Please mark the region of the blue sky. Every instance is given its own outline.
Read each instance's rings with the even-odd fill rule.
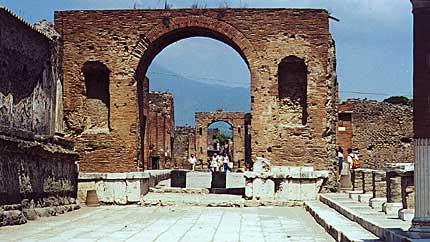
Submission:
[[[227,2],[232,8],[241,6],[260,8],[282,7],[309,8],[327,8],[331,14],[341,20],[340,22],[330,21],[330,30],[337,44],[338,76],[340,87],[340,98],[358,97],[376,99],[382,99],[392,95],[398,95],[411,96],[412,86],[412,18],[410,1],[405,0],[257,0],[231,0]],[[229,47],[217,41],[204,38],[190,38],[171,45],[158,55],[154,62],[181,75],[195,77],[203,82],[209,82],[232,86],[249,86],[249,73],[242,59]],[[159,8],[164,6],[164,1],[153,0],[30,0],[0,0],[0,4],[5,6],[31,23],[43,18],[52,21],[54,10],[82,9],[104,9],[133,8],[134,4],[138,8]],[[169,0],[173,7],[180,8],[189,7],[193,3],[205,4],[209,7],[218,7],[225,0]],[[377,93],[386,95],[360,94],[350,92]]]

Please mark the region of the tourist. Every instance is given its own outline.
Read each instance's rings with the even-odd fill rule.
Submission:
[[[349,176],[351,175],[350,171],[352,162],[352,158],[350,162],[350,158],[348,154],[348,159],[343,159],[341,173],[340,171],[341,176]],[[351,150],[352,153],[352,149],[350,148],[347,150],[348,152],[349,155]]]
[[[229,168],[229,158],[227,153],[225,153],[223,159],[223,164],[224,172],[228,172],[227,171]]]
[[[224,171],[223,163],[223,159],[224,159],[222,155],[220,154],[218,154],[216,158],[217,160],[217,162],[219,169],[218,171]]]
[[[339,145],[338,150],[338,170],[339,180],[340,178],[340,177],[342,169],[344,156],[343,154],[343,150]]]
[[[212,172],[217,172],[218,170],[218,166],[219,168],[217,160],[217,155],[215,152],[213,156],[212,155],[211,164]]]
[[[211,160],[212,159],[208,158],[207,163],[207,167],[210,172],[213,172],[213,169],[211,165]]]
[[[197,162],[196,156],[195,158],[193,153],[192,155],[191,153],[190,159],[189,157],[188,161],[191,165],[191,170],[194,171],[195,169],[195,165]]]
[[[359,160],[358,161],[358,156],[353,152],[352,148],[348,148],[347,153],[348,151],[348,156],[347,160],[349,164],[350,169],[356,169],[360,167]]]

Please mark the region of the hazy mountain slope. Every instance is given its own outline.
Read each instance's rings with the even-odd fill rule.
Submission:
[[[153,64],[147,75],[150,80],[150,91],[168,91],[173,93],[175,107],[175,121],[176,125],[195,125],[195,112],[204,112],[213,111],[222,106],[227,111],[239,111],[250,112],[250,88],[231,88],[223,85],[211,84],[207,84],[180,76],[160,66]]]

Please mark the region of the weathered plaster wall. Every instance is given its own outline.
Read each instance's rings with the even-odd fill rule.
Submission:
[[[18,129],[42,135],[48,135],[53,133],[54,129],[52,112],[53,106],[53,97],[55,97],[55,87],[52,72],[56,70],[52,67],[51,58],[53,42],[48,38],[17,18],[5,9],[0,9],[0,76],[1,80],[0,91],[0,128],[5,129]]]
[[[62,93],[61,85],[61,74],[62,57],[60,51],[60,39],[56,39],[54,35],[46,35],[45,30],[52,30],[52,25],[41,24],[36,28],[31,26],[5,8],[0,7],[0,154],[0,226],[18,224],[35,219],[39,216],[51,216],[78,208],[75,203],[77,183],[77,175],[75,161],[78,155],[73,150],[73,142],[54,136],[54,132],[62,132],[62,119],[61,112],[56,109],[62,107],[57,102],[58,92]],[[42,25],[47,28],[38,30]]]
[[[230,45],[242,56],[248,65],[251,74],[252,138],[252,157],[264,156],[278,165],[299,165],[314,166],[318,169],[327,168],[335,161],[335,129],[337,97],[337,87],[335,67],[334,43],[329,32],[328,12],[324,10],[302,9],[183,9],[179,10],[149,10],[63,11],[55,13],[55,27],[64,37],[65,99],[65,117],[69,134],[74,134],[77,142],[83,142],[81,128],[85,111],[85,87],[82,77],[82,68],[87,61],[100,61],[110,69],[110,125],[108,145],[106,155],[91,159],[84,158],[81,163],[81,168],[88,171],[131,171],[137,169],[138,157],[137,115],[136,84],[145,74],[148,67],[155,55],[168,45],[180,39],[195,36],[203,36],[217,39]],[[287,120],[295,120],[278,96],[278,66],[285,57],[293,56],[303,61],[307,69],[306,102],[306,124],[289,124]],[[121,151],[121,158],[111,154]]]

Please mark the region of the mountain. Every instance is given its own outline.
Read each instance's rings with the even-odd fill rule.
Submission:
[[[150,90],[153,91],[172,92],[174,99],[175,123],[178,126],[187,124],[194,126],[195,124],[195,112],[209,112],[214,111],[218,108],[223,107],[225,111],[235,111],[250,112],[250,88],[237,87],[233,88],[217,84],[207,84],[181,76],[159,65],[153,63],[148,71],[147,75],[150,80]]]

